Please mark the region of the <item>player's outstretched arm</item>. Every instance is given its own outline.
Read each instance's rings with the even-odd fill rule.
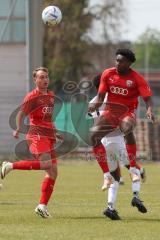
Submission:
[[[95,111],[98,111],[100,106],[102,105],[104,100],[105,94],[103,93],[104,94],[100,93],[97,95],[97,97],[94,103],[89,103],[88,110],[89,113],[91,113]]]
[[[17,115],[16,122],[16,129],[17,130],[13,131],[13,137],[18,138],[19,138],[19,133],[22,121],[24,119],[25,115],[25,113],[24,112],[20,110]]]
[[[153,123],[155,121],[155,117],[153,113],[153,104],[152,99],[149,95],[148,97],[143,98],[144,102],[145,102],[147,111],[146,114],[147,118],[151,120]]]

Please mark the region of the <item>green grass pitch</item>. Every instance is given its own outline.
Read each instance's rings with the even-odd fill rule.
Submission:
[[[131,207],[130,203],[132,198],[131,187],[131,182],[127,170],[123,169],[122,171],[125,182],[125,186],[120,186],[117,203],[117,209],[122,219],[121,221],[113,221],[103,216],[102,213],[106,205],[107,194],[101,191],[101,185],[103,180],[101,171],[96,162],[69,162],[59,163],[59,174],[54,194],[48,206],[49,210],[53,217],[50,219],[42,219],[33,212],[36,206],[40,195],[40,187],[43,176],[43,171],[14,171],[9,174],[3,182],[3,187],[0,191],[0,239],[7,240],[80,240],[160,240],[160,168],[159,164],[146,164],[147,179],[146,183],[142,184],[141,193],[140,197],[143,199],[145,204],[148,209],[148,213],[144,214],[138,212],[136,208]]]

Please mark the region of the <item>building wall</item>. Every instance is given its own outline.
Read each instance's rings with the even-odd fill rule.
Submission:
[[[12,134],[13,129],[11,127],[9,122],[11,115],[19,105],[27,91],[33,87],[32,82],[32,72],[35,67],[42,65],[43,47],[42,48],[43,40],[43,24],[41,18],[42,5],[43,1],[41,0],[36,1],[28,0],[19,0],[15,1],[9,0],[0,0],[1,5],[0,14],[0,71],[1,75],[0,82],[0,154],[1,155],[5,153],[9,154],[13,154],[16,146],[18,142],[13,139]],[[22,134],[20,142],[23,136]]]
[[[16,109],[18,105],[22,100],[27,90],[26,69],[26,44],[4,44],[0,46],[0,71],[1,75],[0,84],[0,123],[1,121],[0,130],[0,150],[1,154],[6,153],[14,153],[14,150],[16,142],[12,136],[12,130],[9,124],[9,119],[12,112]]]

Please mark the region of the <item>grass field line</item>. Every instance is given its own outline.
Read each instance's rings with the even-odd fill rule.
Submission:
[[[76,203],[68,202],[63,203],[65,202],[58,203],[57,201],[53,203],[53,206],[57,207],[61,206],[60,207],[64,206],[69,207],[84,207],[88,206],[93,207],[101,207],[102,205],[101,203],[93,202],[95,203],[87,202]],[[36,201],[0,201],[0,205],[35,205],[36,203]],[[159,202],[155,203],[145,203],[148,205],[146,206],[151,208],[150,210],[159,208]],[[118,203],[118,204],[121,209],[125,209],[129,207],[130,207],[130,202],[128,206],[127,202],[125,205],[123,205],[120,203]],[[105,206],[105,203],[104,204]]]
[[[86,195],[104,194],[107,194],[107,191],[103,192],[102,193],[101,189],[98,191],[99,190],[95,191],[90,191],[86,190],[86,191],[83,190],[83,194]],[[20,196],[31,196],[35,193],[22,192],[18,193],[11,191],[9,191],[9,195]],[[118,195],[128,194],[126,195],[132,195],[132,190],[130,190],[132,189],[123,191],[120,189],[119,188]],[[55,195],[66,195],[64,196],[71,194],[67,191],[59,191],[55,193],[57,194]],[[160,195],[160,191],[149,191],[150,196],[152,194],[153,196],[153,194],[158,196]],[[82,193],[81,191],[75,191],[75,188],[73,188],[74,192],[74,195],[81,195]],[[143,188],[140,193],[144,195],[148,195],[148,192],[143,191]],[[1,190],[1,194],[2,192],[4,190]],[[71,187],[70,190],[72,189]]]

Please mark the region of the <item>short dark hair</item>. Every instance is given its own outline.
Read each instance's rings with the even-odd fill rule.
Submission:
[[[101,73],[97,75],[93,78],[92,83],[93,81],[93,87],[94,85],[97,90],[98,90],[100,83],[101,76],[102,74]]]
[[[48,69],[44,67],[39,67],[35,69],[34,69],[32,74],[34,78],[35,77],[36,77],[37,72],[40,71],[40,70],[45,72],[48,73]]]
[[[129,49],[118,49],[116,52],[116,56],[119,55],[121,55],[127,58],[130,62],[134,63],[136,60],[135,54]]]

